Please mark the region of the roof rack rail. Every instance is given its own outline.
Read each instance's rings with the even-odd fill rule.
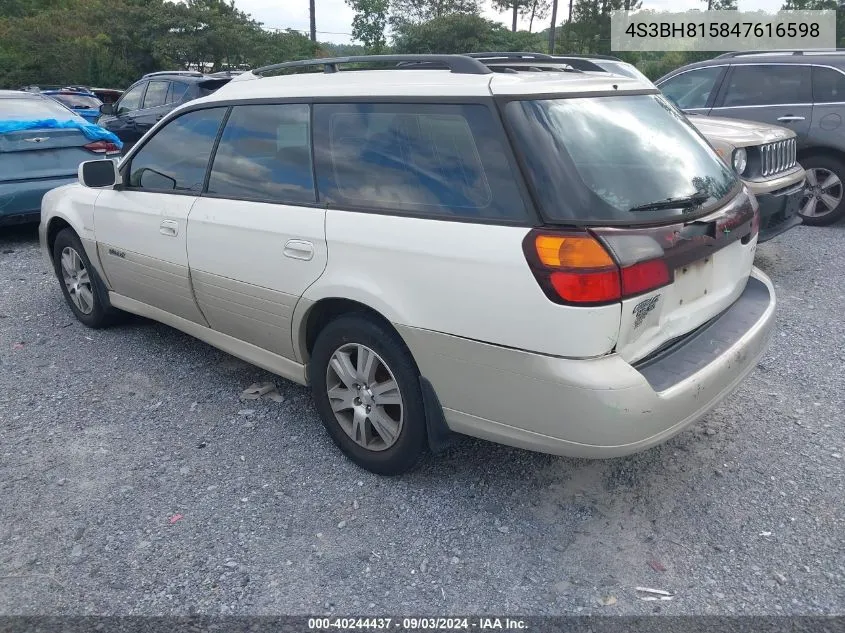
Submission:
[[[395,68],[413,68],[413,65],[434,64],[447,67],[452,73],[463,74],[490,74],[492,71],[479,61],[462,55],[433,54],[429,55],[413,54],[404,54],[400,55],[372,55],[314,59],[277,63],[251,70],[252,75],[262,76],[266,73],[276,70],[304,68],[314,66],[323,66],[325,74],[338,72],[338,65],[343,64],[372,63],[384,63],[407,64]]]
[[[779,49],[759,50],[737,51],[728,52],[717,56],[716,58],[729,58],[756,55],[775,54],[794,55],[798,56],[808,54],[832,54],[845,52],[845,48],[837,48],[833,49]]]
[[[466,53],[465,56],[476,59],[499,58],[512,60],[529,59],[541,59],[543,60],[552,59],[551,55],[543,53],[529,52],[475,52],[473,53]]]
[[[147,78],[155,76],[174,75],[201,77],[205,75],[201,72],[195,71],[175,70],[177,71],[158,71],[145,74],[142,78]]]

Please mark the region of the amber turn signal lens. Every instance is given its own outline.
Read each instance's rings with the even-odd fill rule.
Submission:
[[[575,269],[615,267],[615,264],[607,252],[596,240],[589,236],[580,236],[538,235],[535,241],[536,250],[540,261],[546,266],[554,268],[562,268]]]

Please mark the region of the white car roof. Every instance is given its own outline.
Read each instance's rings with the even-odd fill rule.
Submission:
[[[266,77],[258,77],[250,73],[241,74],[210,95],[199,100],[206,103],[218,101],[308,97],[481,97],[495,95],[517,95],[591,93],[612,91],[655,90],[654,86],[626,77],[609,73],[574,73],[568,72],[465,74],[436,69],[402,69],[398,70],[355,70],[330,73],[305,73]]]

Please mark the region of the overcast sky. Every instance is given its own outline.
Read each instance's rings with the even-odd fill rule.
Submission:
[[[293,28],[307,33],[309,28],[308,0],[235,0],[238,7],[250,14],[267,27],[280,28]],[[319,40],[341,43],[351,42],[351,25],[353,13],[344,0],[316,0],[316,20]],[[643,0],[644,8],[663,9],[677,11],[695,8],[707,8],[702,0]],[[782,0],[739,0],[739,8],[743,10],[774,9],[782,5]],[[484,13],[486,17],[510,25],[510,16],[487,9]],[[540,24],[535,23],[534,30],[542,30],[548,26],[547,19]],[[566,11],[568,7],[568,0],[560,0],[561,10]],[[520,28],[528,29],[527,20],[520,24]]]

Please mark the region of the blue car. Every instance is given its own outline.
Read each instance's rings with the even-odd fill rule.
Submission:
[[[0,226],[39,221],[42,196],[50,189],[77,181],[77,170],[81,162],[109,156],[119,156],[122,144],[114,135],[86,121],[60,103],[39,94],[16,91],[0,90]]]
[[[102,101],[96,97],[94,93],[86,91],[71,89],[63,89],[59,90],[42,90],[40,94],[47,96],[58,101],[91,123],[96,123],[100,115],[100,108]]]

